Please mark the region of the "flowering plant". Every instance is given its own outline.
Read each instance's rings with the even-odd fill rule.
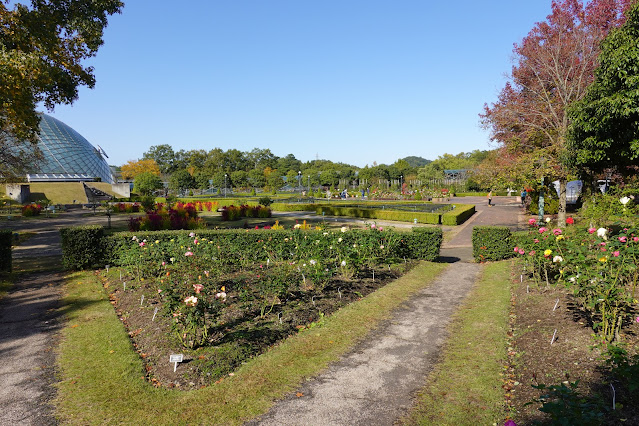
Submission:
[[[622,326],[627,322],[633,310],[637,308],[636,289],[639,272],[637,265],[639,254],[639,231],[633,228],[625,228],[616,235],[611,236],[608,229],[602,227],[598,229],[591,228],[587,230],[581,229],[573,232],[557,233],[545,231],[532,234],[524,241],[520,241],[516,251],[524,261],[524,268],[538,282],[545,279],[546,283],[562,283],[572,290],[577,299],[592,319],[593,327],[604,341],[617,340]]]

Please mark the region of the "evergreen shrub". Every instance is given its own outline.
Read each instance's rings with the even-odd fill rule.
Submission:
[[[509,228],[500,226],[475,226],[472,233],[473,255],[476,261],[480,262],[489,261],[496,261],[510,258],[513,254],[513,244],[511,236],[511,232]]]
[[[454,204],[454,208],[452,210],[442,214],[441,221],[442,225],[453,226],[459,225],[463,223],[472,216],[475,212],[475,205],[461,204]]]
[[[441,228],[412,227],[412,233],[403,236],[406,247],[406,251],[409,258],[414,259],[432,261],[436,260],[439,256],[441,246],[443,238],[443,233]]]
[[[13,235],[11,230],[0,230],[0,272],[11,272],[12,268],[12,241]]]
[[[82,226],[66,228],[62,228],[60,231],[63,252],[62,263],[65,269],[75,270],[88,269],[102,264],[104,257],[104,230],[102,226],[96,225],[90,225],[88,226]]]

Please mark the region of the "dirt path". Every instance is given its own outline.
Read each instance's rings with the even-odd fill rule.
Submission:
[[[454,310],[464,298],[474,283],[480,268],[479,264],[459,263],[449,266],[434,284],[420,292],[394,315],[393,319],[385,323],[350,353],[319,376],[300,387],[296,392],[303,393],[302,398],[293,393],[275,406],[269,413],[250,425],[391,425],[411,407],[413,395],[424,385],[427,376],[433,367],[446,336],[446,327]]]
[[[54,395],[53,389],[55,360],[54,349],[56,333],[60,326],[58,313],[60,290],[63,280],[62,273],[47,273],[29,274],[20,279],[10,293],[0,301],[0,356],[3,360],[0,364],[0,407],[0,425],[49,425],[56,424],[51,407],[48,403]]]
[[[350,353],[315,378],[305,383],[294,392],[278,403],[264,416],[248,423],[252,426],[257,425],[392,425],[411,407],[415,393],[424,386],[428,374],[434,366],[447,336],[446,329],[454,312],[465,298],[477,279],[481,266],[472,262],[472,227],[478,225],[505,225],[517,230],[521,221],[519,207],[514,198],[495,197],[496,207],[487,207],[483,198],[475,196],[476,200],[464,199],[464,203],[477,203],[477,213],[465,224],[455,230],[456,235],[442,247],[441,260],[451,264],[433,284],[420,292],[394,314],[393,318],[382,325]]]
[[[53,425],[57,423],[49,403],[55,394],[53,386],[55,379],[55,357],[54,350],[61,323],[60,298],[64,275],[58,270],[44,272],[19,274],[14,286],[0,302],[0,397],[0,425]],[[86,211],[72,211],[55,218],[41,218],[30,220],[2,221],[0,227],[17,231],[28,231],[36,234],[12,250],[14,269],[40,261],[45,257],[51,257],[49,264],[60,265],[61,248],[58,230],[62,227],[97,223],[106,225],[105,216],[85,216]]]

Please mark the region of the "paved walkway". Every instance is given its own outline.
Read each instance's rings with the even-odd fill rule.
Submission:
[[[434,366],[447,336],[446,329],[454,312],[463,301],[475,283],[481,268],[479,264],[472,263],[472,227],[478,225],[505,225],[517,230],[521,220],[519,207],[514,197],[494,197],[495,207],[487,207],[484,197],[463,198],[463,203],[476,204],[477,213],[462,226],[455,229],[456,235],[442,247],[442,261],[452,263],[430,286],[420,292],[393,315],[392,319],[380,326],[351,352],[326,370],[274,405],[266,415],[248,423],[249,425],[393,425],[411,407],[413,397],[424,385],[428,375]]]

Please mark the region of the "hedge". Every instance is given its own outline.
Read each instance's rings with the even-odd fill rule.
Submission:
[[[440,220],[441,214],[429,212],[410,212],[394,210],[385,210],[347,207],[325,206],[317,207],[316,213],[337,216],[346,216],[371,219],[388,220],[396,221],[413,222],[417,219],[417,223],[434,224],[440,224]]]
[[[273,202],[269,207],[274,211],[283,211],[287,212],[298,211],[316,211],[319,205],[317,204],[295,204],[283,203]]]
[[[87,269],[99,265],[103,265],[104,255],[104,231],[102,226],[96,225],[74,227],[60,229],[63,255],[62,261],[64,269]]]
[[[506,227],[496,226],[477,226],[473,228],[472,238],[473,250],[473,255],[476,261],[480,262],[489,261],[496,261],[506,259],[513,255],[513,246],[510,229]]]
[[[413,233],[405,235],[406,248],[410,258],[420,259],[432,261],[436,260],[439,256],[441,246],[443,238],[443,233],[441,228],[413,227],[412,229]]]
[[[0,230],[0,271],[5,272],[12,272],[12,242],[13,234],[11,230]]]
[[[454,226],[459,225],[463,223],[475,213],[475,205],[463,204],[453,204],[454,208],[450,211],[443,214],[442,213],[441,222],[443,225]]]
[[[95,250],[81,249],[63,242],[63,257],[67,267],[78,269],[107,264],[122,265],[139,262],[141,247],[146,260],[156,266],[171,259],[183,259],[186,247],[196,248],[199,254],[211,260],[212,267],[239,266],[270,260],[297,260],[322,259],[338,250],[342,257],[365,263],[397,261],[401,259],[434,260],[438,257],[442,239],[442,231],[438,228],[426,228],[409,234],[392,231],[352,230],[343,233],[317,230],[198,230],[192,238],[189,231],[170,231],[120,232],[107,237],[101,236],[96,243],[97,234],[81,237],[86,230],[66,231],[75,238],[85,238],[93,242],[88,246]],[[79,260],[84,252],[88,259],[83,262]],[[339,237],[339,248],[335,246]]]

